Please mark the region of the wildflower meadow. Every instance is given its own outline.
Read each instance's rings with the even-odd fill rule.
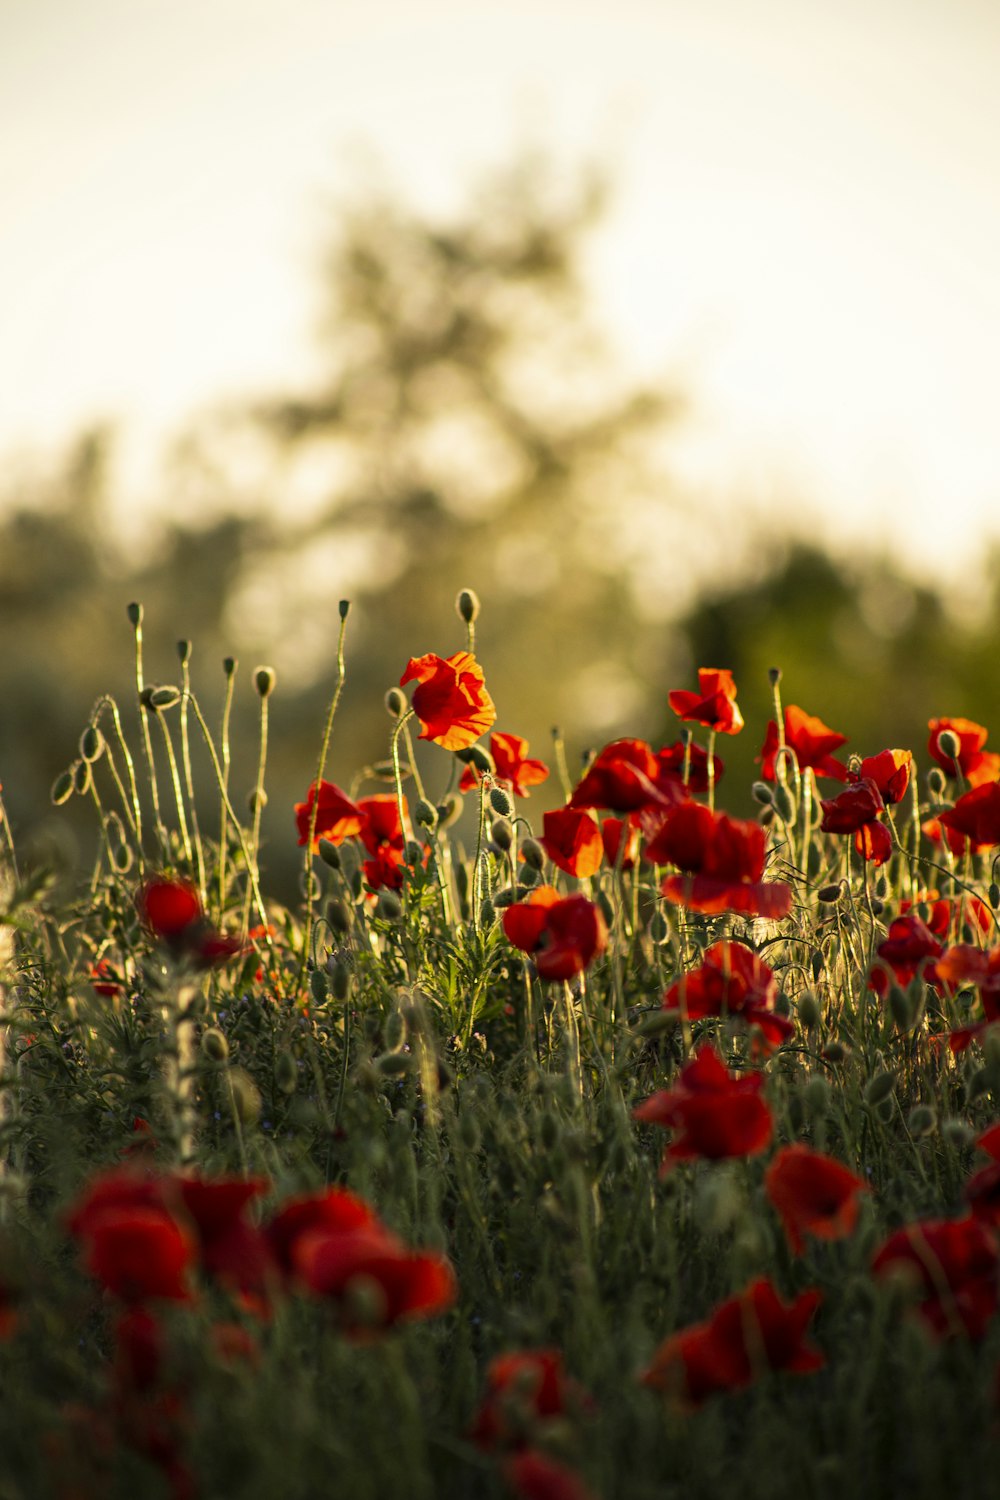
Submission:
[[[475,644],[479,599],[464,588],[452,619],[427,619],[425,639],[400,644],[398,680],[385,691],[385,756],[341,787],[326,777],[332,742],[350,743],[350,608],[343,601],[329,708],[295,806],[268,809],[269,838],[299,846],[302,895],[286,907],[270,895],[263,826],[269,741],[282,733],[276,673],[224,663],[221,694],[199,685],[191,642],[179,642],[175,683],[144,681],[142,606],[128,606],[135,698],[94,703],[51,798],[91,804],[95,859],[74,891],[18,860],[17,831],[0,815],[0,1499],[383,1500],[667,1500],[981,1497],[995,1493],[1000,1450],[1000,762],[983,727],[930,702],[926,744],[855,746],[800,683],[771,672],[772,720],[744,724],[737,683],[723,664],[661,687],[677,732],[663,747],[624,737],[598,748],[529,745],[518,733],[518,703],[494,703]],[[738,733],[759,744],[752,818],[726,812],[725,744]],[[232,775],[231,713],[236,692],[257,697],[257,772],[249,797]]]

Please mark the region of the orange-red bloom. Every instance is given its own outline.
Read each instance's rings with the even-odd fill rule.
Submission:
[[[601,835],[605,859],[613,869],[619,867],[624,871],[631,870],[640,856],[640,846],[641,830],[631,814],[624,818],[607,817],[601,821]]]
[[[856,850],[867,859],[880,866],[890,857],[892,850],[891,835],[888,828],[878,820],[885,807],[878,785],[872,778],[862,778],[847,787],[834,798],[821,800],[823,815],[820,826],[822,831],[836,833],[854,832]]]
[[[623,813],[649,807],[667,808],[684,799],[687,795],[680,778],[665,770],[646,742],[634,739],[620,739],[609,744],[600,751],[575,789],[568,804],[572,808],[601,808]]]
[[[683,741],[679,740],[656,751],[656,759],[660,769],[656,780],[659,785],[664,778],[677,778],[683,783],[683,770],[686,757],[688,764],[688,776],[686,784],[690,792],[699,795],[708,791],[708,752],[693,742],[686,746]],[[720,757],[713,754],[712,761],[713,782],[717,783],[724,774],[724,764]]]
[[[203,912],[198,894],[188,883],[164,879],[150,879],[140,889],[136,898],[139,913],[148,931],[176,956],[199,968],[206,968],[225,961],[243,950],[243,944],[238,938],[227,936],[217,931]]]
[[[486,1392],[470,1431],[473,1441],[484,1450],[526,1446],[536,1434],[538,1426],[557,1418],[571,1416],[581,1407],[588,1404],[588,1399],[578,1384],[566,1375],[560,1350],[551,1348],[506,1353],[493,1359],[486,1370]]]
[[[777,983],[770,967],[746,946],[735,941],[721,940],[707,950],[700,965],[677,980],[665,993],[662,1009],[669,1012],[684,1013],[692,1020],[713,1016],[738,1015],[749,1024],[757,1024],[769,1046],[777,1046],[794,1034],[794,1024],[774,1011]]]
[[[321,837],[336,845],[360,833],[365,821],[365,815],[358,806],[335,784],[322,780],[319,785],[317,818],[312,851],[317,851]],[[314,803],[317,799],[315,781],[309,788],[306,801],[295,806],[295,812],[299,845],[304,846],[308,839]]]
[[[457,1282],[451,1262],[440,1253],[413,1251],[380,1223],[349,1230],[335,1231],[314,1230],[299,1237],[294,1246],[294,1265],[300,1281],[314,1294],[332,1299],[337,1304],[345,1331],[363,1333],[392,1326],[401,1321],[435,1316],[449,1309],[457,1297]],[[352,1299],[362,1292],[368,1302],[363,1316]]]
[[[949,776],[961,775],[970,787],[977,787],[1000,778],[1000,754],[983,750],[989,731],[982,725],[961,717],[946,717],[929,720],[929,732],[928,751]],[[953,758],[945,754],[938,742],[943,731],[950,731],[959,742],[958,756]]]
[[[847,737],[832,730],[819,718],[806,713],[796,705],[790,703],[784,710],[784,738],[786,746],[793,750],[800,770],[812,769],[816,775],[843,781],[847,779],[847,768],[831,754],[847,742]],[[776,759],[780,745],[776,721],[772,720],[768,722],[760,758],[762,778],[768,781],[775,780]]]
[[[497,716],[492,699],[486,689],[483,671],[471,654],[463,651],[445,659],[431,653],[410,660],[400,680],[401,687],[413,679],[418,683],[412,698],[412,707],[421,724],[420,737],[453,751],[467,748],[491,727]]]
[[[904,1227],[891,1234],[873,1258],[872,1268],[876,1275],[901,1274],[919,1295],[917,1310],[936,1337],[943,1338],[964,1333],[974,1340],[982,1338],[998,1306],[998,1272],[1000,1268],[996,1238],[991,1229],[970,1215],[960,1220],[925,1221]]]
[[[603,857],[603,845],[600,829],[595,817],[589,810],[568,806],[543,814],[543,834],[540,841],[548,856],[558,868],[573,876],[584,878],[593,875],[601,865]]]
[[[1000,844],[1000,782],[993,781],[975,787],[959,798],[952,809],[941,814],[939,821],[944,828],[971,840],[975,847],[982,849]]]
[[[736,701],[736,687],[730,669],[702,669],[698,670],[699,688],[697,692],[686,690],[672,690],[668,695],[669,706],[683,720],[698,722],[715,731],[727,734],[737,734],[743,727],[744,722]]]
[[[505,935],[514,946],[531,955],[540,978],[547,980],[566,980],[581,972],[606,949],[608,938],[607,928],[599,908],[580,893],[562,899],[553,887],[541,886],[534,889],[525,901],[513,904],[504,910],[502,921]]]
[[[189,1275],[196,1261],[196,1243],[188,1228],[173,1216],[164,1201],[162,1180],[125,1168],[107,1172],[92,1181],[66,1217],[69,1232],[83,1244],[86,1267],[110,1291],[132,1305],[151,1299],[186,1300],[190,1297]]]
[[[851,781],[871,780],[877,788],[885,805],[894,805],[901,801],[908,787],[913,763],[912,753],[907,750],[887,749],[874,756],[863,758],[858,771],[850,776]]]
[[[397,890],[402,887],[405,844],[405,833],[396,796],[391,794],[378,794],[359,800],[358,807],[365,818],[359,833],[369,857],[363,864],[364,877],[374,891],[386,887]],[[407,811],[405,797],[402,810]]]
[[[938,980],[935,962],[943,953],[943,946],[915,912],[911,911],[894,919],[890,925],[887,937],[878,944],[876,952],[881,964],[873,965],[869,978],[869,987],[883,996],[887,993],[890,982],[889,971],[897,984],[904,989],[919,972],[928,984],[936,984]]]
[[[668,812],[658,832],[646,847],[646,858],[655,863],[671,863],[686,874],[665,877],[660,891],[668,900],[693,910],[711,913],[730,911],[773,918],[786,916],[792,905],[792,890],[786,883],[761,881],[766,859],[766,835],[764,829],[752,821],[735,820],[690,801]]]
[[[767,1148],[774,1128],[770,1109],[761,1095],[764,1080],[760,1073],[731,1077],[713,1046],[705,1044],[683,1069],[673,1087],[655,1094],[633,1109],[633,1118],[679,1132],[665,1150],[661,1171],[667,1173],[675,1161],[701,1157],[713,1159],[757,1154]]]
[[[792,1252],[799,1255],[804,1247],[803,1234],[807,1233],[822,1239],[831,1240],[843,1237],[854,1231],[859,1211],[858,1193],[869,1190],[864,1181],[837,1161],[802,1144],[793,1144],[780,1149],[766,1170],[764,1182],[767,1194],[781,1218]]]
[[[508,788],[514,796],[527,797],[531,786],[539,785],[547,779],[550,773],[547,765],[542,760],[527,758],[528,740],[516,735],[496,732],[490,735],[490,753],[494,764],[496,780]],[[479,774],[472,765],[467,765],[463,772],[459,784],[459,790],[465,792],[473,789],[479,783]]]
[[[516,1497],[522,1500],[594,1500],[593,1493],[573,1470],[563,1463],[535,1449],[524,1448],[508,1456],[503,1463],[504,1478]]]
[[[684,1407],[696,1407],[716,1393],[744,1388],[769,1370],[809,1373],[825,1365],[824,1356],[805,1340],[806,1329],[823,1297],[817,1289],[804,1292],[790,1305],[783,1303],[769,1279],[759,1278],[738,1295],[723,1302],[707,1320],[675,1333],[662,1343],[641,1378],[643,1383],[670,1396]]]

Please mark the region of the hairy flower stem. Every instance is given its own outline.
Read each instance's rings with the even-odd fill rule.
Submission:
[[[350,607],[348,600],[340,600],[340,620],[337,651],[337,681],[329,706],[324,728],[314,781],[315,791],[304,856],[304,880],[306,909],[301,962],[298,979],[298,988],[304,983],[305,970],[310,948],[314,916],[315,890],[312,878],[312,862],[319,808],[319,791],[326,765],[335,714],[341,697],[346,677],[345,648],[346,625]]]
[[[233,658],[226,658],[224,665],[227,681],[221,726],[221,763],[220,786],[221,795],[218,870],[218,897],[220,918],[225,906],[226,892],[226,870],[228,843],[228,790],[231,759],[230,728],[231,715],[234,696],[236,669],[239,663]],[[186,695],[191,696],[189,683],[186,687]]]
[[[189,834],[178,768],[169,729],[163,714],[159,713],[157,717],[163,737],[167,756],[185,859],[189,867],[195,862]]]
[[[708,733],[707,750],[707,763],[706,767],[707,781],[707,799],[709,810],[714,812],[715,774],[714,766],[715,758],[714,754],[716,735],[716,731],[712,728]]]
[[[190,692],[189,700],[210,755],[224,806],[236,830],[252,890],[260,924],[265,928],[265,940],[269,947],[273,946],[272,939],[266,932],[267,916],[260,890],[256,867],[251,857],[242,826],[236,816],[224,784],[221,765],[209,730],[195,695]]]
[[[259,853],[261,820],[265,797],[265,776],[268,748],[269,708],[269,695],[262,695],[260,701],[260,730],[257,774],[253,796],[253,820],[250,841],[251,854],[256,867],[259,868]],[[242,923],[244,932],[249,928],[251,890],[248,887],[245,893]],[[318,798],[314,807],[314,814],[318,803]],[[312,884],[309,880],[310,893]]]
[[[162,853],[166,851],[168,843],[166,830],[161,815],[158,785],[151,734],[149,728],[147,713],[141,702],[145,687],[143,665],[141,611],[134,617],[135,675],[143,744],[154,814],[156,832]]]
[[[582,1109],[584,1092],[579,1029],[577,1021],[576,1008],[570,985],[564,980],[560,986],[566,1032],[567,1058],[567,1071],[577,1105]]]
[[[196,856],[198,888],[203,905],[207,906],[207,890],[204,854],[196,807],[190,749],[189,719],[190,665],[188,652],[182,660],[182,697],[180,707],[181,747],[185,786],[190,817],[193,844]]]
[[[194,1094],[195,1060],[193,1011],[198,991],[197,983],[188,978],[174,975],[174,982],[163,1004],[163,1016],[167,1031],[167,1041],[163,1061],[163,1077],[172,1134],[176,1145],[179,1165],[184,1168],[194,1160],[194,1139],[196,1119]]]
[[[488,778],[484,776],[480,778],[477,841],[473,873],[472,904],[472,917],[474,931],[478,932],[480,928],[480,912],[483,884],[482,880],[483,846],[486,818],[486,799]]]

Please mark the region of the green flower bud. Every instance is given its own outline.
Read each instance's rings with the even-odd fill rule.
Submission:
[[[374,1331],[384,1327],[388,1316],[389,1307],[387,1294],[381,1283],[372,1275],[362,1272],[350,1276],[344,1284],[343,1299],[345,1321],[349,1327],[355,1327],[365,1330]]]
[[[188,665],[190,661],[192,653],[192,642],[189,640],[182,640],[177,641],[176,646],[179,662],[182,667]]]
[[[241,1123],[245,1126],[255,1124],[260,1115],[261,1105],[261,1095],[252,1078],[243,1068],[235,1067],[230,1069],[229,1076],[235,1109]]]
[[[384,1028],[384,1040],[387,1050],[396,1051],[403,1043],[406,1029],[404,1018],[398,1010],[392,1010],[387,1017]]]
[[[889,1009],[895,1023],[900,1030],[905,1031],[911,1027],[914,1019],[913,1010],[908,993],[897,984],[892,983],[889,990]]]
[[[755,801],[759,804],[765,806],[769,806],[773,804],[774,800],[774,796],[772,788],[766,781],[758,780],[752,783],[751,793]]]
[[[338,611],[341,621],[347,621],[351,607],[351,601],[347,599],[341,599],[338,604]]]
[[[50,799],[54,805],[59,806],[67,802],[73,794],[75,789],[75,779],[73,769],[68,769],[60,773],[56,778],[51,788]]]
[[[994,882],[990,884],[988,892],[989,904],[996,911],[1000,906],[1000,884]]]
[[[927,784],[929,792],[935,799],[939,798],[944,794],[946,783],[944,772],[940,767],[934,766],[927,773]]]
[[[291,1095],[296,1091],[298,1084],[298,1068],[294,1058],[290,1052],[283,1050],[278,1053],[275,1058],[274,1071],[275,1084],[279,1091],[286,1095]]]
[[[513,810],[511,800],[507,793],[502,787],[494,786],[489,792],[489,802],[494,811],[501,817],[509,818]]]
[[[850,1051],[841,1041],[833,1040],[824,1046],[820,1054],[824,1060],[833,1065],[842,1065],[850,1055]]]
[[[350,908],[341,897],[333,897],[326,903],[326,917],[333,931],[342,935],[350,932],[351,922]]]
[[[820,888],[817,893],[817,900],[822,904],[832,905],[837,903],[845,893],[845,887],[843,882],[834,882]]]
[[[773,667],[768,669],[768,680],[771,687],[775,687],[780,684],[782,677],[782,670],[778,667]]]
[[[376,905],[376,909],[378,916],[387,921],[396,921],[402,916],[402,903],[394,891],[385,889],[380,892]]]
[[[238,665],[237,659],[231,656],[228,656],[223,659],[223,667],[224,673],[227,678],[231,678],[234,674]]]
[[[490,753],[477,743],[461,750],[454,752],[460,762],[471,766],[481,774],[495,774],[495,764]]]
[[[669,940],[670,933],[669,922],[664,912],[659,908],[653,913],[649,926],[650,940],[659,945]]]
[[[910,1111],[907,1124],[910,1134],[915,1138],[920,1138],[928,1135],[933,1132],[937,1122],[936,1110],[932,1106],[925,1104],[917,1104]]]
[[[350,966],[342,960],[338,960],[329,967],[332,995],[340,1003],[346,1002],[350,994],[353,976]]]
[[[384,702],[386,710],[391,718],[398,719],[406,712],[407,702],[405,695],[399,687],[391,687],[385,694]]]
[[[811,990],[807,989],[802,991],[797,1000],[797,1011],[800,1022],[808,1030],[814,1030],[820,1025],[822,1018],[822,1008],[816,994]]]
[[[787,787],[777,784],[773,791],[773,803],[779,814],[786,823],[792,822],[796,815],[796,806],[794,797]]]
[[[82,758],[89,763],[94,763],[99,760],[106,747],[105,739],[100,729],[95,724],[91,724],[86,727],[81,736],[79,747]]]
[[[229,1058],[229,1043],[223,1032],[214,1026],[205,1030],[202,1034],[200,1043],[201,1049],[206,1058],[215,1063],[223,1063]]]
[[[75,763],[72,769],[72,773],[74,789],[79,795],[84,795],[89,791],[91,784],[91,770],[87,762],[80,760]]]
[[[181,701],[181,691],[174,685],[164,685],[150,690],[148,707],[158,712],[164,711],[174,707]]]
[[[970,1146],[976,1138],[976,1132],[967,1122],[957,1117],[950,1117],[942,1123],[941,1132],[943,1136],[950,1144],[959,1149]]]
[[[937,749],[947,759],[954,762],[958,759],[961,749],[960,741],[957,735],[950,729],[942,729],[937,736]]]
[[[379,1073],[385,1076],[400,1076],[410,1072],[414,1067],[415,1059],[412,1053],[392,1052],[383,1055],[375,1060],[375,1066]]]
[[[436,826],[437,818],[437,812],[435,807],[424,799],[420,797],[415,806],[413,815],[414,821],[418,826],[432,829]]]
[[[142,625],[143,615],[143,606],[137,602],[132,602],[127,605],[127,616],[133,627],[137,628]]]
[[[479,598],[472,589],[462,589],[457,596],[455,606],[460,619],[467,624],[471,624],[478,618],[481,608]]]
[[[273,668],[269,666],[260,666],[254,670],[254,681],[257,692],[261,699],[266,699],[273,691],[276,684],[276,674]]]
[[[829,1107],[831,1092],[829,1083],[822,1075],[814,1074],[808,1078],[803,1089],[803,1103],[808,1113],[814,1118],[822,1117]]]
[[[546,856],[542,845],[530,837],[523,840],[520,846],[520,854],[525,865],[530,869],[541,871],[544,866]]]
[[[317,968],[312,971],[309,977],[309,987],[312,1000],[318,1005],[324,1005],[328,998],[327,976],[322,969]]]
[[[341,857],[338,847],[327,838],[321,837],[318,841],[318,852],[323,863],[335,870],[341,870]]]
[[[463,802],[461,796],[453,793],[447,797],[437,806],[436,811],[439,828],[443,829],[451,826],[458,821],[461,816],[463,808]]]
[[[864,1100],[870,1106],[876,1106],[891,1096],[895,1088],[895,1075],[889,1070],[883,1069],[873,1075],[864,1089]]]
[[[504,853],[509,852],[513,844],[513,828],[509,820],[504,816],[493,821],[490,830],[490,837],[493,843]]]

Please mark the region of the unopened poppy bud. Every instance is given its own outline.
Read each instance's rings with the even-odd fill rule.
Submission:
[[[86,794],[91,785],[91,774],[90,767],[86,761],[79,760],[75,763],[72,771],[74,790],[81,795]]]
[[[650,920],[649,929],[650,937],[654,943],[661,944],[667,941],[670,935],[670,926],[666,916],[662,910],[657,909]]]
[[[819,1001],[813,990],[805,989],[799,996],[797,1002],[797,1011],[800,1022],[808,1030],[816,1029],[820,1024],[822,1017],[822,1009]]]
[[[328,997],[327,977],[322,969],[314,969],[309,977],[309,988],[313,1001],[318,1005],[324,1005]]]
[[[807,1081],[803,1089],[803,1102],[808,1113],[815,1119],[825,1114],[830,1102],[830,1085],[824,1077],[818,1074],[813,1074]]]
[[[276,683],[276,674],[273,668],[269,666],[259,666],[254,673],[254,683],[259,696],[264,700],[271,695]]]
[[[519,891],[522,887],[525,895],[532,888],[541,883],[542,877],[541,873],[536,868],[525,865],[523,865],[519,874]]]
[[[225,1062],[229,1055],[229,1045],[226,1036],[217,1028],[213,1027],[205,1030],[202,1035],[200,1044],[203,1054],[211,1061],[217,1063]]]
[[[757,803],[764,806],[768,806],[772,805],[774,800],[772,788],[767,782],[758,780],[753,782],[751,792],[754,799]]]
[[[436,826],[437,818],[436,808],[424,799],[420,797],[415,806],[413,815],[415,823],[419,826],[432,829]]]
[[[415,1063],[415,1059],[412,1053],[400,1052],[390,1052],[383,1055],[375,1060],[375,1066],[379,1073],[386,1076],[400,1076],[411,1071]]]
[[[341,897],[331,897],[326,904],[326,917],[332,929],[339,934],[345,934],[349,932],[351,925],[350,911],[346,902]]]
[[[528,868],[539,872],[544,867],[545,859],[545,853],[543,847],[534,839],[529,837],[523,840],[520,847],[521,859]]]
[[[889,991],[889,1007],[892,1017],[899,1029],[904,1031],[909,1029],[913,1021],[913,1010],[908,993],[897,984],[891,984]]]
[[[937,748],[946,759],[956,761],[960,754],[961,747],[959,737],[950,729],[942,729],[937,736]]]
[[[67,802],[74,792],[74,774],[72,770],[65,770],[56,777],[51,789],[50,799],[54,805],[59,806]]]
[[[885,909],[885,902],[875,895],[870,898],[870,906],[871,914],[876,917],[882,914]]]
[[[505,909],[521,898],[517,886],[507,886],[493,892],[492,901],[496,909]]]
[[[936,1112],[932,1106],[925,1104],[918,1104],[912,1108],[909,1114],[907,1124],[911,1136],[918,1138],[928,1135],[934,1130],[937,1118]]]
[[[469,765],[481,774],[495,774],[495,765],[492,755],[478,743],[470,746],[464,751],[456,752],[460,760]]]
[[[944,773],[940,767],[934,766],[927,772],[927,784],[930,794],[935,798],[940,798],[944,793],[946,784]]]
[[[782,669],[778,667],[773,667],[768,669],[768,679],[769,683],[772,688],[780,684],[782,677]]]
[[[405,1022],[401,1013],[397,1010],[392,1010],[386,1020],[384,1030],[384,1039],[387,1050],[396,1051],[401,1045],[405,1036]]]
[[[818,982],[822,974],[825,967],[825,957],[821,950],[817,949],[813,951],[810,962],[811,971],[814,982]]]
[[[181,698],[181,691],[174,685],[165,685],[151,689],[149,696],[149,707],[158,712],[165,711],[177,705]]]
[[[942,1123],[941,1132],[943,1136],[949,1143],[957,1148],[963,1148],[971,1145],[975,1138],[975,1131],[967,1122],[958,1117],[950,1117]]]
[[[379,894],[376,906],[377,914],[386,921],[397,921],[402,916],[402,905],[398,896],[393,891],[386,889]]]
[[[408,840],[404,846],[404,862],[409,866],[413,867],[422,864],[424,857],[424,846],[413,840]]]
[[[261,1108],[261,1095],[251,1076],[243,1068],[235,1067],[230,1070],[229,1076],[232,1092],[234,1107],[241,1123],[245,1125],[254,1124],[259,1117]]]
[[[648,1014],[641,1019],[636,1028],[636,1034],[643,1037],[655,1036],[669,1030],[675,1029],[680,1023],[680,1012],[659,1009]]]
[[[490,836],[493,843],[502,851],[506,853],[511,849],[513,842],[513,828],[507,817],[500,817],[491,823]]]
[[[405,695],[399,687],[391,687],[385,694],[384,702],[386,710],[390,717],[398,719],[405,713],[407,704]]]
[[[844,886],[842,882],[831,883],[820,888],[817,893],[817,900],[822,904],[836,904],[841,898],[844,893]]]
[[[338,604],[338,610],[341,621],[345,621],[348,617],[351,607],[351,601],[347,599],[341,599]]]
[[[231,656],[228,656],[223,659],[223,667],[224,673],[227,678],[231,678],[234,674],[238,664],[237,659]]]
[[[190,661],[192,652],[192,641],[183,639],[177,641],[176,646],[179,662],[182,667],[187,665]]]
[[[984,1067],[975,1071],[967,1081],[965,1095],[966,1103],[970,1105],[991,1092],[994,1076],[993,1071],[988,1067]]]
[[[81,736],[79,747],[82,758],[89,763],[94,763],[99,760],[106,747],[104,737],[100,729],[95,724],[91,724],[86,727]]]
[[[479,598],[472,589],[462,589],[457,595],[455,607],[460,618],[467,624],[471,624],[478,618],[481,606]]]
[[[864,1089],[864,1100],[870,1106],[875,1106],[888,1099],[894,1090],[896,1080],[893,1072],[883,1069],[873,1075]]]
[[[848,1049],[841,1041],[833,1040],[826,1044],[823,1048],[820,1055],[827,1062],[836,1066],[844,1063],[850,1054]]]
[[[391,784],[395,784],[395,767],[391,758],[374,762],[369,769],[375,779]],[[408,762],[403,761],[400,766],[400,774],[404,779],[412,775],[412,769]]]
[[[127,616],[133,627],[137,628],[141,625],[143,618],[143,607],[141,603],[136,602],[132,602],[127,605]]]
[[[501,817],[508,818],[512,811],[512,804],[510,798],[505,790],[497,785],[490,790],[489,799],[492,808]]]
[[[454,824],[461,816],[463,805],[461,797],[456,794],[451,794],[437,805],[436,811],[439,829],[444,829]]]
[[[321,837],[318,841],[318,851],[322,862],[332,869],[341,870],[341,859],[338,847],[329,839]]]
[[[875,887],[875,893],[880,899],[884,900],[887,896],[889,889],[888,881],[883,874],[877,881]]]
[[[788,787],[778,784],[773,790],[773,803],[781,818],[787,823],[794,820],[796,813],[796,806],[794,798]]]
[[[258,807],[262,809],[267,807],[268,801],[268,795],[264,787],[254,787],[247,796],[247,805],[250,812],[255,813]]]
[[[775,1013],[786,1018],[791,1015],[792,1005],[791,998],[788,992],[783,988],[779,988],[775,996],[774,1003]]]
[[[283,1050],[276,1055],[274,1066],[274,1076],[276,1086],[280,1092],[286,1095],[290,1095],[295,1092],[298,1084],[298,1068],[294,1058],[290,1052]]]
[[[389,1308],[387,1293],[379,1281],[372,1275],[365,1273],[356,1273],[347,1279],[343,1289],[344,1312],[347,1323],[362,1329],[375,1330],[384,1327],[388,1316]]]
[[[989,885],[988,895],[990,906],[995,910],[1000,908],[1000,884],[994,882]]]

